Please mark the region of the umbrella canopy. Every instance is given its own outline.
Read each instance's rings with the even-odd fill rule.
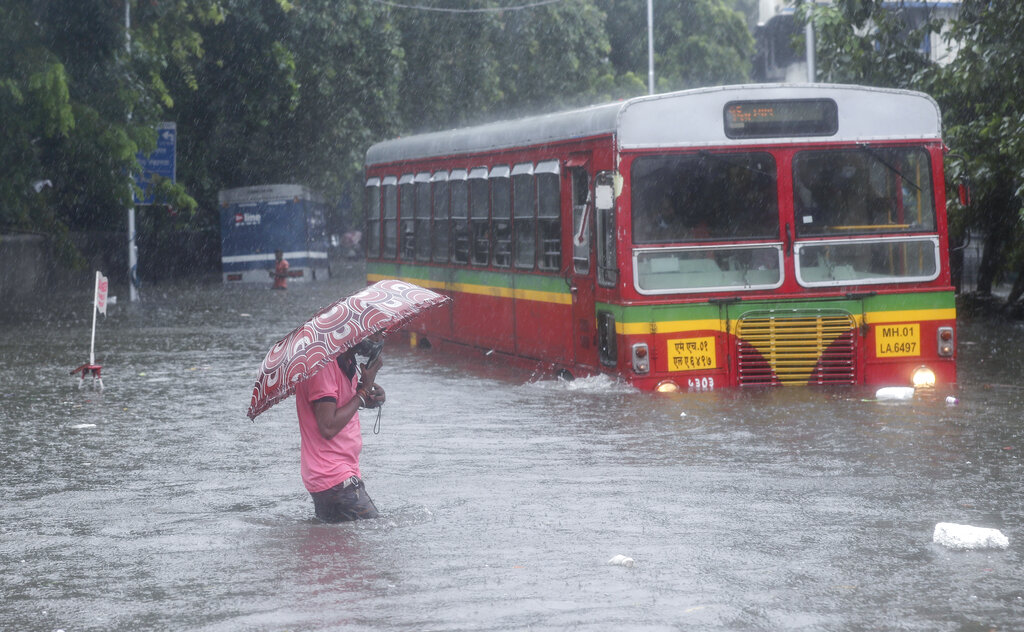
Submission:
[[[262,363],[253,388],[251,403],[247,415],[251,420],[278,402],[293,394],[297,385],[315,375],[321,368],[364,339],[378,333],[386,335],[400,328],[421,312],[451,300],[450,298],[410,283],[396,280],[382,280],[323,309],[312,318],[273,345]]]

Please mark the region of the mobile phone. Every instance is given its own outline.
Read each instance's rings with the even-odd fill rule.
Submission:
[[[383,346],[383,342],[377,342],[373,347],[367,357],[365,364],[367,367],[371,366],[374,361],[380,356]]]

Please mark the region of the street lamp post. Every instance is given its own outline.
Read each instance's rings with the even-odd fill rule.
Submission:
[[[139,295],[136,283],[137,273],[137,252],[135,219],[135,205],[130,202],[134,200],[134,194],[129,177],[129,195],[130,205],[127,210],[128,238],[128,280],[130,301],[135,302],[139,300]],[[130,28],[130,7],[129,0],[124,1],[126,40],[126,53],[131,56]],[[128,116],[130,122],[131,116],[130,110]]]
[[[648,45],[648,82],[649,94],[653,95],[655,90],[654,65],[653,25],[653,0],[647,0]]]

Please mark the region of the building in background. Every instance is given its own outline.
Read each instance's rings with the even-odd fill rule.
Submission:
[[[753,80],[761,82],[805,83],[809,81],[806,50],[794,48],[794,39],[804,33],[804,26],[796,19],[793,0],[760,0],[758,10],[758,24],[755,32],[756,46],[753,73]],[[947,23],[958,15],[960,0],[909,0],[883,3],[886,8],[903,13],[908,25],[908,32],[919,27],[931,19],[941,19]],[[948,46],[941,33],[930,33],[920,42],[920,50],[932,60],[941,64],[948,63],[955,55],[956,51]]]

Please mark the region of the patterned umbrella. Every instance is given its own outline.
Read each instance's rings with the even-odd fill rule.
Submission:
[[[274,344],[261,365],[253,390],[251,403],[247,415],[251,420],[275,404],[294,393],[297,384],[315,375],[321,368],[364,339],[378,333],[387,334],[398,329],[424,310],[446,303],[450,298],[413,284],[396,280],[384,280],[374,284],[321,310],[311,319]]]

